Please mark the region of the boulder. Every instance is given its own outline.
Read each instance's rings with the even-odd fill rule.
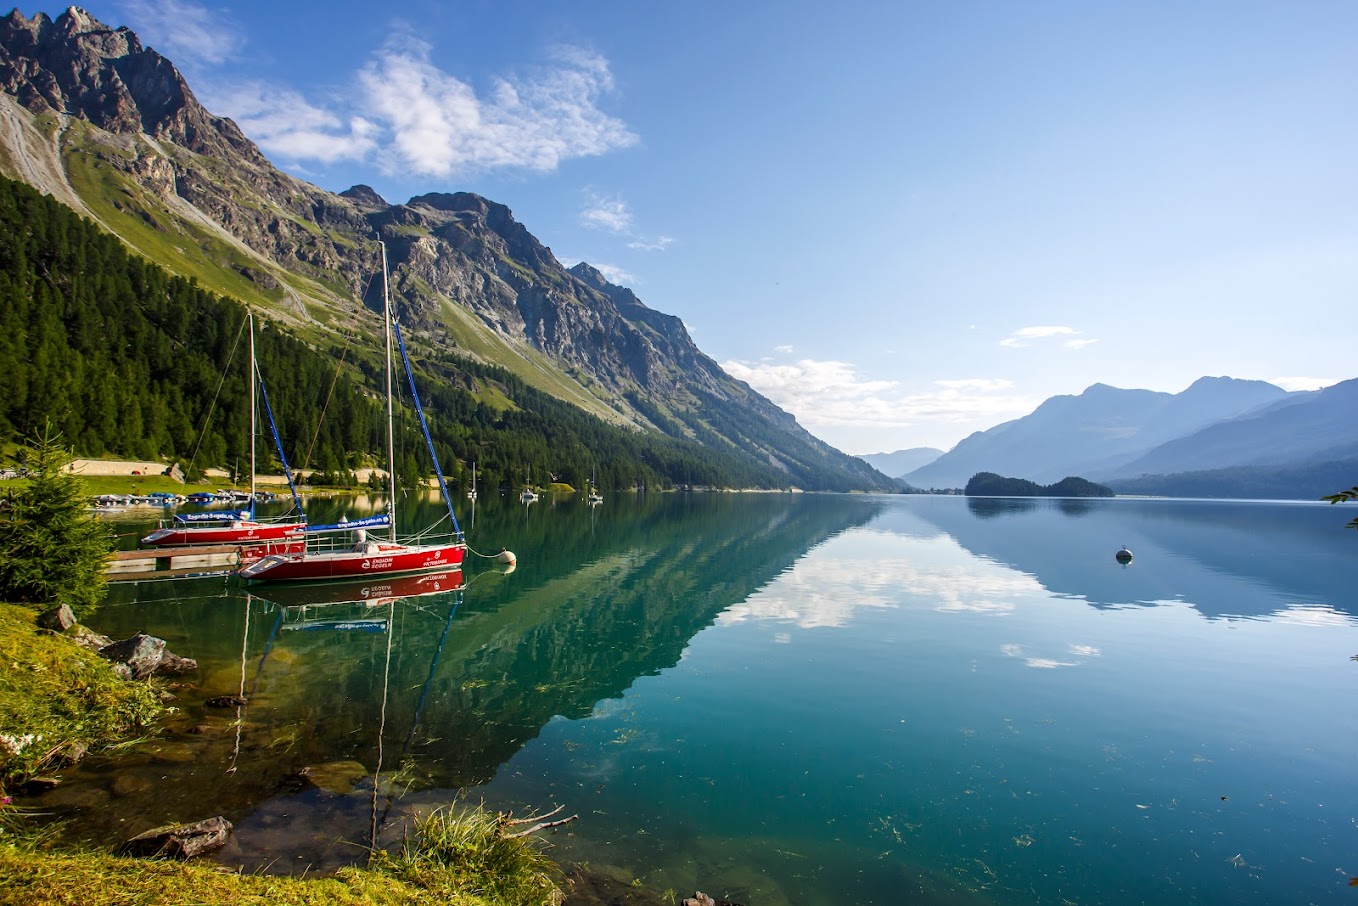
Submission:
[[[69,605],[63,604],[58,607],[40,614],[37,619],[37,626],[62,634],[76,625],[76,617]]]
[[[166,650],[162,655],[161,659],[154,671],[156,675],[180,675],[190,672],[196,671],[198,666],[196,660],[179,656]]]
[[[95,632],[82,625],[77,625],[70,639],[85,648],[97,652],[101,649],[112,644],[113,640],[109,637]]]
[[[148,857],[165,857],[186,860],[224,846],[232,830],[232,824],[220,815],[193,824],[185,825],[168,825],[152,829],[127,840],[119,849],[121,854]]]
[[[159,665],[164,654],[166,641],[143,633],[138,633],[131,638],[100,648],[98,652],[101,656],[113,662],[116,667],[124,665],[131,679],[143,679],[151,675]]]

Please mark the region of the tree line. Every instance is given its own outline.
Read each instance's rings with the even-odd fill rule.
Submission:
[[[239,301],[223,298],[130,252],[121,241],[59,203],[20,182],[0,178],[0,442],[12,446],[49,425],[80,455],[175,460],[196,473],[211,466],[242,472],[249,458],[246,310]],[[593,477],[601,489],[667,488],[679,485],[772,488],[792,486],[839,490],[871,486],[831,466],[816,449],[796,449],[780,467],[756,449],[745,449],[715,435],[699,440],[614,426],[529,386],[503,368],[461,358],[448,349],[411,350],[434,443],[446,475],[453,484],[469,485],[472,462],[484,486],[565,483],[581,488]],[[384,462],[385,415],[373,389],[381,386],[379,349],[345,349],[345,367],[337,368],[338,345],[313,346],[275,324],[259,321],[256,333],[257,359],[289,463],[323,472],[328,480],[350,484],[358,467]],[[408,398],[397,419],[398,474],[407,484],[433,473]],[[486,399],[512,400],[508,406],[487,404]],[[259,455],[269,458],[269,444],[260,443]],[[756,426],[732,424],[731,429],[755,431]]]

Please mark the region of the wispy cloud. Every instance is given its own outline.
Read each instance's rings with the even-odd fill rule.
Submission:
[[[619,267],[607,264],[592,263],[590,264],[602,274],[608,282],[620,286],[628,286],[635,285],[637,279],[635,275]]]
[[[650,252],[651,251],[663,251],[676,241],[674,238],[662,235],[652,239],[638,238],[627,243],[627,247],[634,250]]]
[[[143,41],[184,68],[192,69],[197,64],[219,65],[235,57],[243,46],[242,31],[228,14],[187,0],[121,0],[118,4],[127,20]]]
[[[1098,342],[1098,340],[1093,338],[1075,339],[1068,340],[1063,344],[1066,348],[1077,349],[1083,348]]]
[[[408,34],[396,34],[358,74],[366,116],[386,128],[398,164],[423,175],[441,176],[500,168],[520,168],[547,173],[569,158],[598,155],[634,144],[638,137],[621,121],[598,108],[600,97],[613,91],[613,80],[605,58],[579,48],[565,47],[554,50],[551,63],[525,78],[496,78],[486,96],[479,96],[472,86],[437,67],[431,60],[432,47],[426,41]]]
[[[580,223],[586,227],[605,230],[616,233],[624,233],[631,231],[633,220],[632,213],[624,200],[619,196],[604,196],[592,191],[587,191],[585,205],[580,214]]]
[[[634,145],[639,139],[623,121],[602,111],[599,103],[615,89],[607,59],[574,46],[553,48],[545,63],[519,74],[494,78],[483,92],[435,65],[432,45],[406,29],[398,29],[355,75],[356,90],[337,92],[325,98],[306,97],[293,90],[256,81],[204,84],[204,102],[215,112],[232,117],[265,152],[300,164],[348,159],[373,160],[385,171],[437,177],[460,176],[504,168],[548,173],[568,159],[604,154]],[[239,34],[239,30],[214,23],[212,12],[183,0],[127,0],[140,11],[139,27],[154,35],[157,20],[171,46],[204,63],[222,63],[240,49],[237,42],[214,36]]]
[[[853,365],[844,362],[804,359],[789,363],[725,361],[721,366],[730,375],[745,382],[795,417],[808,429],[855,427],[893,429],[914,427],[929,423],[961,424],[981,420],[1004,420],[1028,413],[1041,401],[1012,393],[1013,382],[1005,379],[977,378],[934,381],[924,390],[907,391],[895,381],[873,380],[860,376]]]
[[[1337,378],[1327,378],[1294,376],[1271,378],[1268,382],[1288,391],[1314,391],[1330,386],[1339,382]]]
[[[1019,329],[1008,337],[1000,341],[1001,346],[1016,348],[1024,347],[1030,345],[1035,341],[1058,336],[1076,336],[1080,332],[1068,326],[1033,326]],[[1097,341],[1091,340],[1071,340],[1066,343],[1068,347],[1079,348],[1073,344],[1086,345]]]
[[[264,149],[291,159],[302,159],[330,163],[344,159],[362,159],[377,146],[378,126],[357,115],[346,122],[333,113],[310,103],[300,94],[259,81],[235,83],[210,97],[213,105],[231,111],[235,122]]]
[[[775,351],[781,354],[790,354],[794,351],[794,347],[790,345],[782,345],[775,347]]]
[[[628,237],[627,248],[638,251],[663,251],[676,241],[672,238],[664,235],[650,238],[639,235],[635,229],[635,219],[629,205],[620,194],[606,195],[588,187],[585,191],[585,201],[579,216],[580,223],[587,228],[603,230]]]

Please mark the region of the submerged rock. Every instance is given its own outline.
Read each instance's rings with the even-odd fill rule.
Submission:
[[[303,769],[295,776],[304,783],[324,791],[340,795],[347,795],[351,793],[358,782],[368,777],[370,772],[360,763],[352,760],[345,760],[310,766]]]
[[[156,675],[182,675],[186,673],[196,671],[198,667],[196,660],[179,656],[168,651],[163,652],[161,659],[154,671]]]
[[[681,906],[742,906],[732,901],[720,898],[714,898],[700,891],[696,891],[693,897],[684,899]]]
[[[129,839],[120,848],[120,852],[127,855],[176,858],[186,860],[224,846],[232,830],[232,824],[220,815],[193,824],[185,825],[168,825],[152,829]]]

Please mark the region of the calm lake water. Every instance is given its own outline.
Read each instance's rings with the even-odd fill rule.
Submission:
[[[172,733],[117,763],[89,762],[41,802],[78,815],[89,837],[119,838],[159,823],[225,814],[237,829],[221,860],[251,870],[314,872],[361,860],[371,838],[390,839],[410,812],[451,802],[459,791],[498,807],[564,809],[580,819],[553,837],[554,854],[687,896],[695,888],[750,904],[1354,903],[1348,880],[1358,874],[1358,592],[1358,532],[1343,527],[1355,511],[1321,504],[1143,500],[1044,501],[809,495],[614,495],[593,511],[581,501],[483,501],[468,539],[478,551],[515,550],[520,564],[509,576],[473,562],[465,589],[381,603],[298,608],[286,593],[218,578],[116,587],[94,626],[117,638],[145,629],[202,666],[181,691]],[[316,503],[311,518],[363,511],[361,502]],[[220,710],[204,700],[245,690],[248,705]],[[1125,568],[1113,556],[1125,543],[1136,555]]]

